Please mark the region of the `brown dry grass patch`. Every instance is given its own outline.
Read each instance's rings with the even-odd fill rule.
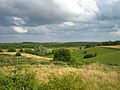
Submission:
[[[112,45],[110,46],[101,46],[99,47],[111,48],[115,48],[120,49],[120,45]]]

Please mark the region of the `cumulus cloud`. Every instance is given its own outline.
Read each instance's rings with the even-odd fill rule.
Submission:
[[[119,10],[120,6],[120,0],[96,0],[97,2],[97,6],[98,4],[99,11],[98,16],[97,14],[98,19],[103,20],[118,20],[119,19],[120,21],[120,14],[119,16],[120,12],[120,8]]]
[[[13,30],[17,32],[18,33],[27,33],[27,29],[22,27],[13,26]]]
[[[114,36],[120,36],[120,30],[116,31],[110,33]]]
[[[18,33],[27,33],[27,27],[26,29],[23,25],[27,24],[26,23],[24,20],[18,17],[9,17],[7,18],[13,30],[17,32]]]
[[[78,20],[78,19],[83,21],[87,20],[86,21],[94,17],[95,15],[99,10],[97,6],[96,1],[92,0],[50,0],[17,0],[0,0],[0,17],[4,19],[5,19],[9,17],[15,17],[20,18],[25,21],[30,25],[42,24],[46,24],[59,22],[64,21]],[[89,7],[90,6],[92,7]]]
[[[92,20],[96,18],[101,20],[110,19],[116,19],[120,18],[119,13],[120,15],[120,1],[118,0],[11,0],[0,0],[0,18],[2,21],[2,22],[0,21],[0,24],[7,25],[11,23],[8,23],[9,19],[8,18],[16,17],[21,19],[26,22],[27,25],[32,25],[30,26],[45,24],[57,23],[62,22],[76,21],[87,21]]]
[[[20,26],[26,24],[26,22],[22,19],[18,17],[9,17],[8,20],[9,18],[9,23],[14,24],[12,25]]]
[[[26,37],[30,35],[37,36],[36,38],[41,38],[45,36],[47,40],[51,40],[56,38],[56,40],[60,40],[60,39],[64,40],[68,40],[70,37],[70,40],[77,40],[81,39],[82,40],[92,38],[91,40],[97,39],[95,40],[110,39],[108,38],[113,39],[112,35],[116,38],[120,38],[120,25],[120,0],[0,0],[0,35],[5,35],[7,34],[13,36],[11,35],[16,35],[16,33],[20,33],[22,39],[22,34],[26,34]]]

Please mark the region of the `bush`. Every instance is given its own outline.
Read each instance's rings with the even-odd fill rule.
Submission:
[[[87,51],[83,51],[82,55],[83,54],[87,54]]]
[[[15,56],[21,56],[21,52],[17,52]]]
[[[26,48],[25,51],[25,53],[34,54],[34,51],[32,49]]]
[[[34,50],[34,53],[37,55],[43,56],[47,54],[47,49],[41,46],[40,47],[36,47]]]
[[[56,54],[54,53],[58,51],[58,49],[54,49],[54,51],[53,49],[51,53],[54,54]]]
[[[84,59],[91,58],[95,56],[92,54],[86,54],[84,57]]]
[[[84,47],[86,48],[91,48],[92,46],[93,45],[89,45],[89,44]]]
[[[79,47],[79,49],[82,49],[82,47]]]
[[[17,51],[13,48],[10,48],[10,50],[9,48],[7,52],[15,52]]]
[[[40,63],[39,60],[34,60],[30,58],[23,57],[19,57],[19,58],[15,56],[9,55],[0,55],[0,67],[3,66],[14,66],[19,65],[32,64],[39,64]]]
[[[38,86],[37,80],[34,74],[30,73],[22,75],[17,74],[19,75],[10,75],[0,74],[0,90],[36,90],[37,89],[39,85]]]
[[[69,50],[67,49],[60,49],[54,53],[54,55],[53,60],[57,61],[61,61],[66,62],[71,61],[72,58]]]
[[[54,75],[51,75],[49,79],[49,82],[47,83],[42,83],[40,89],[41,90],[87,90],[85,89],[86,85],[80,76],[74,74],[70,74],[68,75],[63,75],[62,77],[58,77]]]
[[[46,55],[48,56],[53,54],[51,52],[47,52]]]
[[[22,53],[23,53],[24,50],[22,48],[18,51]]]
[[[96,52],[94,56],[97,57],[97,53]]]
[[[0,48],[0,52],[3,52],[2,48],[1,50]]]

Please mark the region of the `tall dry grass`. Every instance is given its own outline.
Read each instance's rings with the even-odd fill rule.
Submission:
[[[15,67],[1,67],[0,70],[1,71],[8,74],[11,73],[14,68],[21,68],[19,73],[31,72],[35,72],[38,79],[43,84],[47,87],[47,89],[52,87],[54,89],[49,89],[52,90],[56,90],[54,85],[58,85],[58,90],[66,90],[61,88],[64,87],[65,82],[66,84],[65,88],[66,87],[71,88],[77,90],[83,90],[81,89],[88,90],[119,90],[120,88],[120,68],[117,66],[110,66],[102,65],[98,63],[93,63],[95,64],[85,65],[81,66],[81,68],[77,68],[66,66],[59,66],[51,64],[52,65],[23,65]],[[54,78],[54,77],[56,78],[52,81],[51,82],[50,78]],[[71,73],[73,77],[70,77],[68,76],[71,75]],[[69,77],[68,79],[67,76]],[[59,87],[60,86],[61,84],[61,87]],[[77,87],[79,88],[74,88]],[[59,81],[56,81],[57,80]]]

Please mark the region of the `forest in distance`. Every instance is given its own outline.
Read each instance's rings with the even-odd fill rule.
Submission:
[[[50,48],[55,47],[73,47],[86,46],[86,45],[89,46],[103,46],[107,45],[105,46],[110,45],[120,45],[120,41],[118,40],[116,41],[112,41],[98,42],[65,42],[63,43],[59,42],[55,42],[43,43],[33,42],[29,42],[15,43],[0,43],[0,48],[4,48],[3,49],[11,47],[12,49],[12,47],[17,48],[33,48],[37,46],[42,45],[44,47],[50,47],[48,48],[52,47]]]

